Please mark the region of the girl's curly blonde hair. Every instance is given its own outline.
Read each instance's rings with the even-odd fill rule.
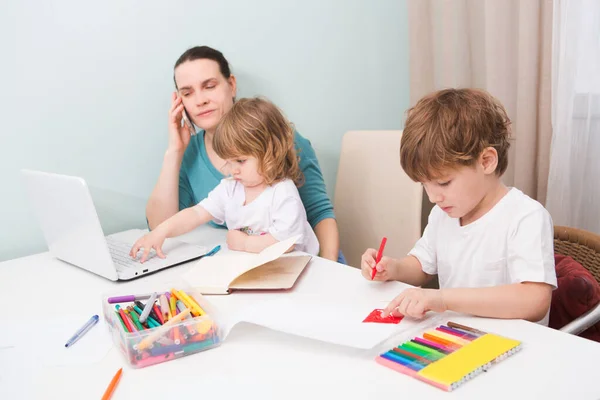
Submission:
[[[213,147],[217,155],[224,159],[231,159],[243,156],[257,157],[259,164],[259,172],[264,178],[266,184],[270,185],[287,178],[293,180],[298,187],[302,185],[304,177],[299,167],[299,162],[294,143],[294,128],[279,109],[271,102],[263,98],[245,98],[237,101],[221,120],[218,125],[213,140]]]

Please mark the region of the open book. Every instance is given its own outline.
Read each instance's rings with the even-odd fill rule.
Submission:
[[[311,259],[310,255],[287,256],[282,257],[287,250],[296,243],[300,235],[275,243],[257,254],[240,252],[233,252],[200,259],[183,277],[192,286],[198,289],[203,294],[227,294],[234,290],[263,290],[286,289],[292,288],[297,279]]]

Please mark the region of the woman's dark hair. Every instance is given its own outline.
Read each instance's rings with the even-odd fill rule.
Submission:
[[[174,69],[175,69],[180,65],[185,62],[203,59],[210,59],[218,63],[221,74],[227,79],[229,79],[231,75],[230,67],[228,62],[221,52],[208,46],[196,46],[185,51],[178,59],[175,64]],[[175,81],[175,85],[177,88],[177,84]]]

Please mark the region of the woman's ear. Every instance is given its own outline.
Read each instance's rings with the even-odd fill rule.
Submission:
[[[237,83],[236,78],[233,74],[228,78],[228,82],[232,90],[232,99],[233,97],[234,101],[237,95]]]
[[[496,150],[492,147],[488,147],[483,150],[480,156],[479,161],[483,169],[485,174],[494,174],[498,165],[498,154]]]

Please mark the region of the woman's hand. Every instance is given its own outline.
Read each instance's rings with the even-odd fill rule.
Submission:
[[[182,100],[174,91],[172,97],[172,103],[169,112],[169,150],[175,152],[183,153],[187,147],[190,141],[191,135],[195,133],[195,130],[190,122],[186,121],[182,126],[181,120],[182,121],[184,107]]]

